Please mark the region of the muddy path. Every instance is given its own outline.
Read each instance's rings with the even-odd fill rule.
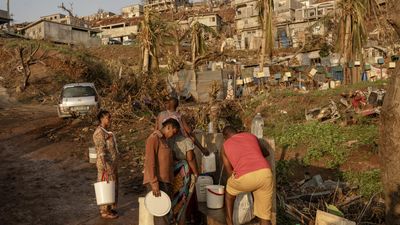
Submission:
[[[19,224],[51,225],[66,224],[138,224],[138,210],[137,197],[144,194],[139,191],[132,190],[132,186],[140,184],[140,179],[132,180],[131,176],[120,174],[120,218],[112,221],[99,219],[98,208],[96,204],[93,184],[96,178],[96,168],[94,164],[89,164],[86,158],[75,156],[87,150],[87,146],[77,145],[74,140],[62,137],[75,127],[64,120],[59,119],[53,106],[10,104],[9,101],[0,96],[6,104],[2,104],[0,108],[0,224],[8,225]],[[58,130],[61,135],[55,140],[50,139],[46,134],[52,130]]]

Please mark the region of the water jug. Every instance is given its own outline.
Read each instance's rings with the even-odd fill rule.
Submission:
[[[214,125],[212,121],[210,121],[208,125],[208,133],[211,133],[209,134],[214,133]]]
[[[206,195],[207,193],[206,186],[211,185],[213,184],[213,180],[212,177],[208,176],[202,176],[204,175],[200,176],[199,176],[196,183],[196,193],[198,202],[206,202]]]
[[[251,131],[252,135],[253,134],[259,138],[263,138],[264,120],[260,113],[256,113],[258,114],[253,118],[252,122]]]
[[[214,153],[212,152],[207,156],[203,155],[202,160],[202,173],[211,173],[216,171],[216,157]]]

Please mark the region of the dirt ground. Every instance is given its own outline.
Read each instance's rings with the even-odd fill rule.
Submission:
[[[99,218],[98,209],[96,205],[93,184],[96,178],[96,168],[94,164],[89,164],[82,153],[87,151],[87,145],[78,144],[74,139],[69,138],[68,134],[74,127],[74,123],[69,123],[58,118],[54,106],[34,105],[23,105],[8,98],[4,89],[0,87],[0,205],[0,223],[9,225],[18,224],[52,225],[63,224],[94,224],[98,225],[105,224],[138,224],[138,196],[143,195],[140,188],[133,188],[139,184],[141,180],[137,178],[132,180],[132,176],[125,175],[121,176],[120,199],[119,208],[120,218],[112,221],[106,221]],[[50,139],[48,133],[55,130],[59,134],[57,139]]]

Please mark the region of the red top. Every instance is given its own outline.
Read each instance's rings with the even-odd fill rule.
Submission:
[[[269,164],[263,155],[260,147],[258,141],[257,137],[252,134],[248,133],[241,133],[234,135],[224,142],[224,150],[227,157],[233,168],[233,171],[235,178],[239,178],[241,176],[251,172],[266,168],[270,168]]]

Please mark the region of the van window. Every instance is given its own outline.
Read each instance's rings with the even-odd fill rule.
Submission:
[[[63,91],[62,96],[66,98],[77,97],[95,96],[96,96],[96,92],[95,91],[92,87],[86,86],[75,86],[77,87],[73,87],[65,88]]]

